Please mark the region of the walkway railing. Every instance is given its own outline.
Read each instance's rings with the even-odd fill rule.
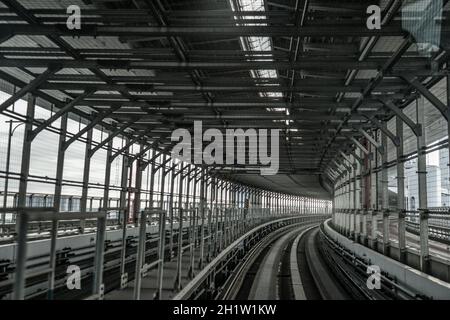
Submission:
[[[78,294],[84,298],[101,299],[105,292],[126,287],[138,275],[145,277],[152,268],[160,267],[163,274],[164,262],[176,257],[179,261],[178,271],[182,266],[180,255],[185,251],[190,250],[191,279],[195,276],[194,271],[195,262],[201,267],[208,263],[245,232],[270,220],[286,217],[266,208],[227,208],[216,206],[212,208],[205,207],[202,215],[200,208],[173,208],[172,220],[166,211],[150,208],[142,211],[141,220],[136,224],[128,224],[126,229],[120,228],[114,223],[110,225],[112,229],[107,229],[108,219],[108,211],[82,213],[71,212],[57,213],[48,208],[41,208],[17,210],[17,215],[29,218],[24,220],[19,219],[18,224],[19,228],[13,239],[20,246],[20,260],[15,260],[14,245],[3,245],[0,258],[5,259],[0,266],[0,296],[9,296],[13,293],[18,298],[41,297],[44,292],[50,298],[63,294],[69,297],[73,292],[60,293],[65,284],[67,266],[80,263],[83,283],[93,282],[93,289]],[[75,237],[65,237],[67,234],[61,232],[61,228],[77,227],[82,219],[86,221],[86,234]],[[36,226],[50,239],[39,241],[30,241]],[[108,281],[105,288],[100,276],[107,271],[109,278],[112,273],[117,280]],[[127,265],[138,258],[136,270],[130,270]],[[42,266],[48,266],[44,271],[52,272],[53,276],[43,277]],[[200,259],[195,260],[194,251],[201,247]],[[174,288],[181,289],[180,280],[174,282]],[[35,219],[31,212],[39,212],[39,218]],[[155,216],[161,217],[158,223],[154,225]],[[95,244],[92,241],[92,234],[96,234]],[[31,248],[28,254],[24,254],[27,247]],[[111,283],[118,283],[115,288]],[[135,295],[139,297],[138,288]]]

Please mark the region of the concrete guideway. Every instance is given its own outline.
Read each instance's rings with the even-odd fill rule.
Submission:
[[[314,221],[322,221],[326,216],[321,215],[317,216],[294,217],[266,223],[250,231],[243,235],[224,250],[216,257],[195,277],[191,283],[177,294],[173,299],[180,300],[187,299],[190,297],[197,297],[208,288],[213,290],[212,295],[219,294],[224,288],[216,284],[214,279],[218,274],[218,270],[225,271],[226,277],[230,276],[230,272],[235,269],[239,262],[238,257],[244,256],[247,251],[262,239],[270,235],[279,228],[285,232],[289,231],[289,225],[293,223],[311,223]],[[240,290],[239,286],[234,290]],[[238,274],[234,274],[236,277]]]
[[[438,279],[385,256],[377,252],[352,241],[331,228],[331,220],[327,220],[324,224],[325,233],[335,241],[358,257],[364,260],[369,260],[371,264],[379,266],[381,268],[382,272],[397,279],[398,283],[408,289],[434,299],[439,299],[450,300],[450,283]]]
[[[288,244],[299,232],[303,233],[305,230],[309,230],[312,227],[303,226],[291,231],[280,237],[271,247],[261,264],[255,277],[248,299],[251,300],[276,300],[280,298],[279,288],[277,284],[277,277],[279,270],[282,257]]]

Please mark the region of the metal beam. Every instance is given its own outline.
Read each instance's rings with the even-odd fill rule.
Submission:
[[[9,98],[0,105],[0,112],[4,111],[10,106],[27,94],[35,90],[51,76],[60,69],[57,67],[48,67],[49,63],[44,66],[49,68],[34,79],[28,84],[22,88]]]
[[[95,153],[97,151],[107,144],[107,143],[115,137],[123,133],[124,133],[124,131],[133,125],[137,120],[133,120],[129,122],[124,124],[118,129],[109,135],[108,136],[107,138],[95,146],[94,148],[90,149],[89,153],[89,157],[92,157]]]
[[[421,125],[419,124],[414,123],[407,115],[403,113],[403,111],[399,108],[391,101],[386,99],[381,99],[380,97],[380,101],[390,110],[406,124],[413,132],[416,136],[420,136],[418,135],[421,134],[422,130],[421,129]]]
[[[151,129],[150,129],[139,134],[132,139],[126,143],[126,145],[116,152],[110,157],[110,162],[114,161],[117,157],[118,156],[124,152],[131,146],[147,135],[153,130]],[[145,154],[145,153],[146,152],[142,153],[142,148],[139,154],[143,153],[142,154],[142,155]],[[139,158],[141,157],[136,157]]]
[[[353,137],[350,137],[350,140],[362,151],[365,155],[369,155],[370,153],[370,151],[366,148],[357,140]]]
[[[379,143],[370,135],[365,131],[363,129],[359,128],[358,131],[374,146],[378,151],[381,155],[384,151],[383,146]]]
[[[4,26],[4,34],[22,35],[65,36],[77,37],[88,36],[109,36],[133,39],[145,37],[175,37],[198,36],[234,36],[238,37],[243,36],[255,36],[278,37],[294,36],[297,37],[348,37],[353,36],[357,37],[384,36],[406,36],[407,32],[402,27],[401,23],[397,23],[386,26],[379,30],[370,30],[364,26],[360,27],[354,26],[347,26],[340,24],[331,25],[327,24],[323,25],[311,25],[300,28],[288,26],[267,26],[263,25],[255,26],[246,26],[242,25],[230,26],[216,26],[212,25],[207,27],[201,26],[151,27],[138,27],[130,25],[114,26],[90,25],[85,25],[81,30],[69,30],[65,24],[38,25],[36,24],[11,24]],[[442,30],[443,33],[448,32],[445,25]]]
[[[363,165],[364,161],[363,158],[362,158],[356,154],[358,153],[355,152],[355,150],[351,152],[351,155],[357,160],[360,165]]]
[[[119,106],[114,106],[116,107],[111,107],[108,111],[104,112],[100,112],[94,119],[81,130],[76,134],[66,141],[63,149],[66,150],[72,143],[80,138],[87,132],[91,129],[93,128],[103,120],[114,113],[114,112],[120,108]]]
[[[95,92],[95,90],[89,90],[84,92],[84,93],[73,100],[69,102],[62,108],[55,113],[48,119],[41,123],[37,128],[33,130],[32,135],[33,138],[37,136],[40,132],[49,126],[55,121],[63,115],[67,113],[87,97]]]
[[[413,76],[403,76],[403,80],[404,79],[429,101],[433,106],[437,108],[444,118],[448,121],[447,106],[439,99],[424,86],[419,80],[419,79]]]
[[[236,70],[246,69],[250,70],[261,69],[300,70],[337,70],[342,71],[350,69],[363,70],[376,70],[386,59],[373,58],[360,62],[353,59],[343,58],[330,59],[330,58],[305,57],[296,62],[282,61],[249,61],[244,59],[235,61],[223,61],[223,60],[207,62],[192,61],[190,62],[164,61],[142,60],[144,61],[99,59],[93,60],[68,59],[58,60],[58,65],[63,68],[114,69],[120,69],[125,70],[136,69],[174,70],[213,69]],[[47,67],[55,59],[12,59],[0,58],[0,67],[37,68]],[[429,61],[422,58],[405,58],[396,65],[396,70],[410,71],[414,68],[423,68],[425,69],[430,67]],[[114,88],[119,88],[122,86],[118,86]]]
[[[385,134],[386,134],[386,136],[390,138],[390,140],[395,144],[393,145],[398,146],[400,142],[397,136],[396,136],[389,130],[384,126],[377,120],[373,118],[367,117],[368,120],[372,123]]]

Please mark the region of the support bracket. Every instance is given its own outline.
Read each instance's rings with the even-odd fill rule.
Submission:
[[[412,86],[429,101],[432,105],[438,109],[444,118],[448,121],[448,119],[447,106],[432,93],[421,83],[417,77],[410,75],[403,75],[402,77],[406,82]]]
[[[358,129],[358,130],[373,146],[377,149],[380,154],[382,154],[384,153],[384,149],[382,145],[375,140],[374,138],[361,128]]]
[[[396,136],[389,130],[384,127],[378,120],[366,116],[366,118],[385,134],[393,142],[395,146],[399,146],[400,144],[400,139]]]
[[[391,101],[389,100],[380,98],[379,101],[383,103],[383,105],[393,112],[397,116],[412,130],[414,134],[418,137],[422,135],[422,125],[416,123],[412,120],[398,107]]]
[[[369,155],[370,153],[368,149],[363,146],[360,142],[353,137],[350,137],[350,139],[364,154]]]
[[[66,113],[70,112],[75,106],[81,102],[86,98],[91,95],[97,90],[86,90],[85,92],[66,104],[66,105],[59,110],[55,113],[48,119],[41,123],[37,128],[32,131],[30,139],[32,140],[42,131],[49,126],[55,121]]]

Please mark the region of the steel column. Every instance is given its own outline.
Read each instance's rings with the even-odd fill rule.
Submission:
[[[200,270],[203,269],[203,265],[205,241],[204,242],[205,234],[205,201],[206,203],[205,194],[206,190],[205,185],[206,184],[205,177],[205,169],[201,169],[200,188],[200,201],[199,206],[201,218],[201,222],[200,243],[200,254],[198,266]]]
[[[169,259],[171,260],[173,257],[173,233],[174,229],[173,224],[174,216],[174,212],[173,208],[174,208],[173,204],[174,200],[174,196],[175,180],[176,176],[175,171],[175,166],[174,164],[170,170],[171,172],[170,190],[169,199],[168,209],[169,211],[170,229],[169,250]]]
[[[8,204],[9,180],[10,170],[11,151],[11,147],[13,134],[13,120],[9,120],[9,126],[8,137],[7,148],[6,161],[4,185],[3,207],[4,209],[7,208]],[[2,212],[2,233],[6,232],[5,228],[6,220],[6,212]]]
[[[177,270],[175,280],[175,285],[174,283],[175,290],[180,291],[182,288],[182,267],[183,243],[183,210],[182,206],[183,206],[182,200],[183,186],[183,172],[179,172],[179,177],[178,202],[177,207],[178,205],[179,221],[178,230],[177,253]],[[183,170],[183,165],[180,163],[180,170]]]
[[[54,191],[53,206],[56,212],[60,211],[61,200],[62,186],[64,163],[65,155],[64,145],[66,137],[67,131],[67,126],[68,114],[66,113],[61,116],[61,129],[59,137],[58,154],[56,172],[55,187]],[[50,253],[49,268],[52,270],[49,274],[49,278],[48,299],[52,301],[54,292],[55,280],[56,256],[56,245],[58,228],[59,224],[58,220],[53,220],[52,223],[51,236]]]
[[[382,125],[384,129],[381,133],[381,142],[384,151],[381,158],[382,163],[381,184],[382,206],[383,228],[383,254],[389,257],[390,247],[390,217],[389,200],[388,177],[388,161],[387,134],[385,133],[388,129],[387,128],[387,121],[383,121]]]
[[[155,299],[162,299],[162,289],[164,273],[165,251],[166,236],[165,231],[166,217],[163,206],[164,200],[164,194],[165,178],[166,174],[163,166],[159,168],[161,168],[161,189],[160,187],[161,192],[160,197],[160,206],[159,206],[162,211],[160,212],[159,227],[158,253],[158,259],[162,261],[158,264],[157,277],[157,283],[155,295]],[[162,163],[166,163],[167,154],[164,154]]]
[[[422,129],[422,134],[417,137],[418,167],[418,182],[420,229],[420,267],[423,272],[428,272],[429,255],[428,232],[429,234],[428,223],[428,217],[429,215],[427,199],[427,183],[426,150],[425,123],[425,113],[424,96],[417,100],[416,110],[417,120],[418,124],[422,124],[421,131]]]
[[[85,149],[84,164],[83,174],[82,189],[82,193],[80,203],[80,213],[86,213],[87,205],[87,201],[89,181],[90,167],[91,160],[91,156],[90,152],[92,144],[93,129],[88,131]],[[83,218],[80,222],[80,233],[84,233],[85,225],[85,221]]]
[[[28,180],[30,164],[31,146],[32,142],[31,137],[33,127],[33,123],[35,111],[35,97],[29,93],[27,103],[27,120],[25,127],[22,151],[22,156],[19,188],[18,201],[17,206],[23,210],[27,205],[26,203]],[[23,300],[25,296],[25,286],[26,266],[27,252],[27,216],[22,212],[18,214],[17,223],[17,233],[16,266],[13,289],[13,300]]]
[[[400,140],[400,144],[396,149],[397,153],[396,157],[397,177],[397,200],[398,222],[398,230],[399,252],[399,261],[405,264],[406,260],[406,224],[405,220],[406,216],[405,207],[405,192],[404,188],[405,178],[403,158],[404,147],[403,140],[403,120],[397,116],[396,119],[396,132],[397,136]]]
[[[127,243],[127,227],[129,208],[129,203],[127,203],[128,186],[129,174],[131,175],[131,170],[129,170],[132,163],[128,155],[129,153],[129,147],[125,153],[122,157],[121,179],[120,198],[119,203],[120,207],[118,221],[119,225],[121,225],[122,233],[122,238],[121,245],[122,243],[121,254],[121,267],[120,271],[121,275],[121,288],[125,287],[128,280],[128,275],[125,268]],[[128,139],[125,138],[124,142],[127,143]],[[112,158],[112,157],[108,159],[110,163]],[[107,202],[107,199],[104,200]]]

